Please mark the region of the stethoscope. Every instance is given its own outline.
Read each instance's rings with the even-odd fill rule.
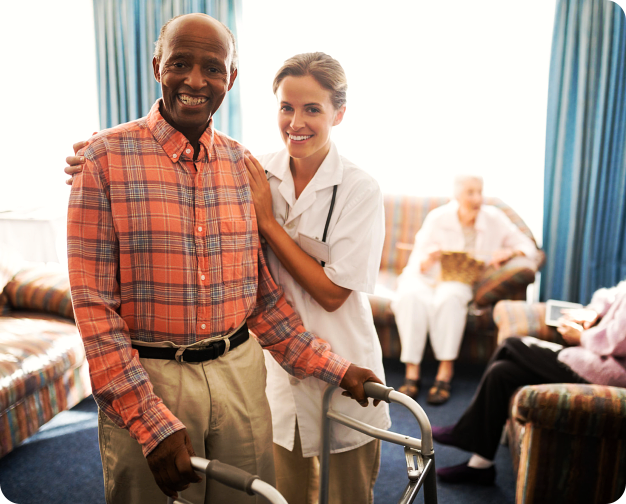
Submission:
[[[325,243],[326,241],[329,225],[333,211],[336,198],[337,189],[338,185],[333,185],[333,193],[331,199],[329,210],[325,224],[322,239],[321,241]],[[286,212],[284,218],[285,223],[288,219],[289,213],[289,205],[290,204],[286,203]],[[269,180],[270,177],[274,175],[268,174],[267,170],[264,171]],[[325,262],[321,260],[321,266],[325,268]]]

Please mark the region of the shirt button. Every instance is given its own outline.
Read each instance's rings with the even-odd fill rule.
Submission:
[[[206,324],[201,324],[201,329],[204,329],[202,330],[206,329]]]
[[[200,225],[198,228],[199,233],[200,232],[202,232],[202,228]]]
[[[186,149],[185,153],[186,152],[188,154],[192,153],[191,152],[191,150],[190,149]]]
[[[205,280],[205,275],[201,275],[201,280]]]
[[[300,380],[295,377],[291,376],[289,377],[290,383],[291,385],[295,386],[299,384],[300,382]]]
[[[175,158],[177,157],[177,154],[173,154],[172,157]]]
[[[295,225],[295,221],[294,223],[293,221],[286,225],[286,227],[289,229],[293,229]]]

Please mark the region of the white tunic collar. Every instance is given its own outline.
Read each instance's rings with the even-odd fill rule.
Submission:
[[[313,204],[316,199],[316,192],[341,183],[343,178],[343,165],[336,146],[332,143],[328,154],[313,177],[296,201],[294,183],[289,164],[290,157],[287,149],[282,150],[270,160],[264,168],[273,176],[282,181],[277,189],[290,207],[289,217],[286,224],[300,215]]]

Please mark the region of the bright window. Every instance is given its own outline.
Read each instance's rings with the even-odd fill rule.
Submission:
[[[28,2],[2,2],[2,28],[0,32],[0,45],[3,49],[3,65],[0,93],[4,100],[2,106],[2,146],[3,158],[0,170],[0,210],[30,209],[45,206],[66,207],[70,188],[63,183],[66,177],[63,171],[65,157],[72,153],[72,144],[86,138],[99,129],[96,75],[94,28],[92,2],[88,0],[65,0],[58,2],[43,0],[32,0]]]
[[[341,153],[375,176],[385,192],[408,192],[420,195],[450,195],[453,175],[459,172],[482,174],[485,178],[485,194],[501,197],[523,217],[537,238],[541,240],[545,135],[548,80],[555,0],[529,0],[525,2],[504,2],[500,0],[464,0],[434,1],[396,0],[388,3],[357,0],[319,0],[301,3],[291,0],[243,0],[243,25],[239,31],[240,71],[243,119],[243,143],[258,155],[283,148],[276,126],[276,103],[270,87],[275,73],[285,59],[300,52],[323,51],[340,60],[348,76],[348,110],[342,124],[332,133]]]

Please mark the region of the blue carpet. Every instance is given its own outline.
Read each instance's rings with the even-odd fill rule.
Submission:
[[[34,436],[0,460],[0,489],[9,501],[18,504],[104,504],[102,472],[98,449],[97,428],[97,408],[92,398],[87,398],[74,408],[58,415]],[[476,487],[465,485],[449,485],[438,483],[439,504],[464,504],[514,504],[515,479],[508,450],[502,446],[496,460],[498,475],[493,487]],[[428,387],[434,378],[436,368],[433,362],[426,362],[423,367],[424,388],[419,399],[432,424],[440,426],[454,423],[471,400],[479,381],[482,367],[458,365],[453,385],[452,397],[447,404],[437,407],[430,406],[424,402]],[[407,483],[405,460],[402,447],[383,442],[381,469],[375,488],[376,504],[395,504]],[[392,430],[415,437],[420,437],[416,421],[406,408],[391,404]],[[459,463],[467,459],[467,454],[456,449],[435,444],[436,466],[441,467]],[[403,382],[403,366],[396,361],[385,361],[388,383],[396,389]],[[423,503],[423,495],[421,491],[415,502]]]
[[[445,426],[454,424],[469,404],[477,388],[484,366],[457,364],[450,399],[446,404],[439,406],[432,406],[426,403],[427,392],[434,381],[437,365],[428,361],[422,364],[422,387],[418,401],[426,413],[432,426]],[[515,500],[515,477],[508,447],[499,448],[495,461],[497,473],[495,485],[486,487],[437,483],[438,503],[443,504],[513,504]],[[381,471],[374,490],[376,504],[388,504],[397,503],[407,483],[406,469],[403,448],[389,443],[383,443],[382,450]],[[407,409],[399,405],[391,404],[392,431],[418,438],[421,437],[417,421]],[[435,460],[437,468],[458,464],[470,458],[468,454],[455,448],[435,444]],[[404,366],[396,361],[384,360],[387,383],[396,389],[404,382]],[[424,503],[423,494],[421,490],[414,502]]]

